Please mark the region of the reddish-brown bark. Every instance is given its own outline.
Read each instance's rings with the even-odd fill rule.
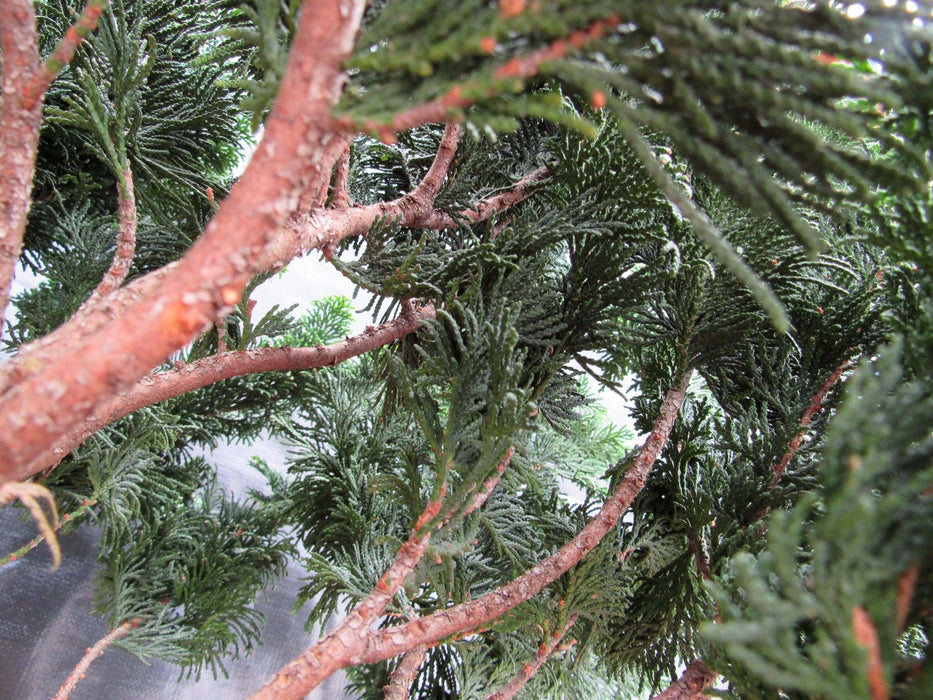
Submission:
[[[118,232],[115,252],[111,266],[89,298],[86,303],[94,304],[102,298],[108,296],[123,284],[130,270],[135,253],[137,222],[137,213],[132,174],[128,164],[123,174],[123,184],[118,183]]]
[[[118,317],[73,344],[67,356],[55,360],[0,396],[0,480],[21,479],[30,475],[27,466],[62,434],[92,414],[103,402],[134,384],[148,371],[209,327],[215,317],[231,309],[230,297],[239,295],[250,277],[262,270],[265,246],[296,208],[298,196],[314,179],[329,178],[332,164],[317,162],[314,158],[333,138],[326,115],[342,89],[345,78],[341,65],[352,47],[362,12],[363,0],[324,0],[305,4],[291,57],[265,135],[243,176],[197,242],[180,262],[164,275],[157,289],[150,290]],[[25,177],[31,178],[32,165],[25,169]],[[73,358],[82,358],[77,367]]]
[[[349,204],[349,178],[350,156],[350,149],[347,145],[337,164],[335,172],[333,193],[330,204],[330,208],[346,208]]]
[[[66,700],[79,682],[85,675],[91,663],[103,654],[109,646],[125,636],[130,631],[139,625],[140,621],[137,617],[121,624],[95,643],[93,647],[87,649],[85,654],[60,688],[52,700]]]
[[[432,530],[423,526],[436,518],[441,508],[441,500],[430,501],[419,517],[408,540],[401,546],[393,562],[367,597],[363,599],[333,632],[308,649],[287,665],[252,697],[256,700],[288,698],[298,700],[334,672],[346,665],[350,651],[358,647],[370,632],[371,626],[384,612],[388,605],[421,559],[431,539]],[[441,484],[441,499],[445,490],[445,485]]]
[[[398,665],[391,674],[389,683],[383,687],[384,695],[384,700],[407,700],[410,696],[410,689],[419,668],[425,659],[427,652],[427,646],[420,646],[404,655]]]
[[[2,53],[2,97],[0,103],[0,333],[2,333],[2,318],[9,301],[10,288],[21,249],[27,214],[29,209],[42,109],[42,102],[27,98],[27,87],[38,69],[39,60],[33,3],[31,0],[4,0],[0,5],[0,49]]]
[[[667,689],[655,696],[651,700],[701,700],[706,698],[702,691],[713,684],[717,678],[717,674],[706,666],[701,660],[693,660],[678,680],[674,681]]]
[[[549,168],[541,167],[524,177],[511,188],[505,191],[480,201],[469,209],[462,211],[455,217],[439,211],[434,211],[423,217],[416,219],[412,225],[425,228],[440,229],[458,227],[462,222],[475,223],[488,220],[491,216],[504,211],[527,199],[531,192],[531,186],[548,178],[551,174]]]
[[[600,510],[576,537],[558,551],[507,584],[479,598],[410,622],[383,630],[372,630],[360,620],[357,609],[340,628],[293,660],[253,697],[264,700],[299,699],[336,671],[350,665],[373,663],[406,653],[422,645],[431,646],[450,636],[479,628],[531,598],[577,563],[596,546],[615,525],[643,487],[654,464],[664,447],[686,394],[691,372],[686,372],[677,384],[668,391],[652,431],[619,484]]]
[[[45,94],[53,79],[71,59],[76,48],[88,33],[96,27],[97,19],[106,2],[100,0],[89,2],[76,24],[70,28],[47,62],[40,64],[33,3],[29,0],[3,0],[0,4],[0,49],[2,53],[2,97],[0,103],[0,335],[2,335],[2,319],[9,302],[10,289],[21,249],[30,204],[34,170]]]
[[[874,623],[867,611],[862,606],[853,606],[852,611],[852,619],[853,635],[857,643],[867,651],[867,664],[866,673],[872,700],[888,700],[890,694],[882,660],[880,643],[878,633]]]
[[[257,253],[258,266],[264,269],[273,269],[284,264],[296,255],[314,249],[324,249],[347,237],[365,235],[378,219],[396,220],[405,225],[413,225],[434,215],[433,201],[445,178],[456,149],[461,127],[451,124],[446,128],[436,158],[424,180],[411,192],[392,202],[341,209],[317,209],[293,217],[270,236],[262,250]],[[59,375],[74,355],[76,345],[85,345],[91,337],[110,336],[115,323],[136,313],[139,307],[158,306],[166,285],[173,280],[178,280],[183,261],[169,265],[112,292],[109,297],[89,301],[63,326],[22,349],[16,357],[0,369],[0,411],[10,395],[22,395],[24,385],[36,386],[40,376],[49,376],[49,366],[57,366]],[[536,171],[508,191],[479,203],[469,210],[477,220],[513,205],[528,196],[527,182],[545,177],[544,171]],[[47,445],[29,459],[22,459],[15,473],[21,478],[57,462],[49,462],[52,445]],[[118,392],[105,384],[92,411],[92,416]],[[213,300],[222,302],[225,295],[240,291],[233,284],[213,290]],[[73,426],[66,431],[57,430],[56,443],[63,432],[71,437],[84,432],[82,428]],[[329,143],[325,150],[336,158],[341,152]],[[59,459],[64,453],[60,444],[55,447]],[[121,347],[127,345],[130,339],[113,339],[121,342]],[[13,422],[22,423],[22,416],[15,416]],[[4,446],[0,438],[0,456]],[[81,420],[94,419],[85,415]]]
[[[401,654],[420,644],[433,644],[453,635],[482,626],[529,599],[576,564],[600,542],[616,523],[642,489],[655,462],[665,445],[686,393],[690,373],[687,373],[667,394],[653,429],[624,477],[596,516],[592,518],[579,534],[555,553],[507,584],[484,596],[399,626],[381,630],[367,640],[363,653],[354,659],[353,663],[373,663]]]
[[[340,125],[349,129],[362,128],[375,133],[386,142],[394,140],[394,134],[426,123],[439,122],[455,118],[460,111],[475,104],[480,96],[488,97],[497,92],[514,90],[515,79],[522,80],[537,76],[548,62],[562,59],[587,44],[603,37],[607,30],[619,22],[618,16],[612,15],[603,20],[597,20],[584,29],[570,32],[566,38],[559,39],[546,46],[521,56],[513,57],[494,71],[494,80],[500,84],[498,89],[487,84],[472,83],[456,85],[441,97],[414,106],[406,110],[396,113],[388,124],[369,122],[358,124],[346,117],[338,121]],[[484,41],[485,50],[489,53],[495,50],[497,41],[491,36]]]
[[[535,654],[509,682],[499,690],[488,696],[487,700],[510,700],[527,685],[528,681],[535,675],[549,658],[558,650],[565,650],[570,647],[571,643],[565,644],[563,641],[576,620],[574,615],[569,622],[561,629],[556,631],[544,642],[540,645]]]
[[[395,320],[377,327],[371,327],[362,333],[329,346],[265,348],[227,352],[206,357],[187,364],[181,363],[176,368],[147,376],[126,392],[105,403],[89,418],[70,432],[60,437],[54,445],[29,466],[30,471],[39,472],[54,466],[66,455],[96,431],[137,410],[232,377],[265,372],[309,369],[337,365],[351,358],[389,344],[417,330],[426,318],[434,318],[434,307],[429,305],[423,307],[411,305]]]
[[[812,398],[810,404],[804,412],[799,423],[800,428],[798,432],[789,444],[787,450],[780,461],[773,467],[773,475],[770,487],[775,487],[780,481],[783,475],[800,446],[807,432],[808,427],[814,415],[820,408],[830,390],[850,366],[851,362],[847,360],[842,364],[831,374]]]

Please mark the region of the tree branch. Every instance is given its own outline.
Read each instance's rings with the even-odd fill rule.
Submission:
[[[446,491],[446,474],[440,485],[439,498],[429,503],[416,522],[409,540],[400,548],[395,560],[371,592],[340,625],[335,631],[309,648],[280,670],[278,674],[253,696],[253,700],[299,700],[337,670],[353,664],[375,633],[371,629],[372,624],[380,616],[420,560],[429,543],[433,531],[443,525],[446,520],[431,525],[440,513],[442,500]],[[511,446],[498,465],[504,470],[515,451]],[[410,651],[420,644],[414,645],[384,658]],[[423,646],[430,646],[433,642],[424,642]]]
[[[644,486],[652,467],[665,445],[686,393],[691,372],[687,372],[668,392],[652,431],[624,477],[600,510],[576,537],[555,553],[510,582],[481,597],[398,626],[378,631],[366,641],[362,652],[352,658],[351,663],[373,663],[404,653],[421,644],[434,644],[452,635],[477,628],[499,617],[509,610],[531,598],[577,563],[596,546],[615,525]]]
[[[137,410],[226,379],[263,372],[301,370],[337,365],[351,358],[389,344],[417,330],[426,318],[434,318],[435,312],[433,305],[422,307],[410,307],[394,320],[332,345],[303,348],[284,347],[225,352],[203,358],[167,371],[153,374],[140,380],[134,387],[104,404],[87,420],[59,438],[54,445],[29,466],[29,471],[36,473],[52,467],[96,431]]]
[[[338,209],[347,207],[349,203],[349,177],[350,155],[350,145],[345,148],[337,165],[334,181],[334,189],[330,204],[330,208]]]
[[[87,649],[85,654],[61,687],[52,700],[67,700],[79,681],[84,678],[91,663],[103,654],[105,650],[115,642],[124,637],[131,630],[138,626],[140,618],[134,618],[123,623],[95,643],[92,647]]]
[[[0,485],[0,506],[5,505],[15,500],[19,500],[24,507],[29,511],[40,532],[41,537],[47,542],[51,552],[53,560],[52,571],[56,570],[61,563],[61,550],[55,532],[58,527],[58,516],[54,497],[48,489],[40,484],[32,483],[9,482]],[[45,500],[51,513],[51,520],[46,516],[40,504],[40,500]]]
[[[14,551],[4,557],[0,557],[0,568],[19,559],[47,539],[47,534],[40,534],[21,547]],[[85,499],[79,507],[73,512],[64,514],[54,525],[50,526],[53,533],[63,525],[80,517],[90,508],[98,503],[98,499]],[[50,501],[54,505],[54,500]],[[50,547],[54,546],[50,543]]]
[[[499,690],[488,696],[487,700],[511,700],[527,683],[556,651],[564,650],[570,647],[573,643],[563,644],[563,640],[578,617],[574,614],[568,623],[561,629],[554,632],[547,641],[542,643],[530,661],[525,663],[521,671]]]
[[[619,16],[611,15],[605,19],[593,22],[586,29],[573,31],[565,38],[556,40],[547,46],[522,56],[513,57],[494,71],[492,84],[476,81],[462,85],[456,85],[441,97],[415,106],[394,115],[388,125],[371,122],[357,123],[349,118],[339,120],[340,125],[350,129],[361,129],[376,133],[385,141],[392,141],[392,134],[429,123],[445,121],[458,117],[462,110],[500,92],[514,90],[515,78],[525,80],[539,74],[543,66],[549,61],[561,59],[590,42],[600,38],[619,23]],[[494,39],[488,51],[496,49]]]
[[[106,0],[89,0],[75,24],[70,27],[52,53],[34,74],[27,88],[26,99],[35,102],[41,100],[51,84],[64,68],[72,59],[77,48],[91,32],[95,31],[100,16],[110,3]]]
[[[707,698],[701,693],[705,688],[711,686],[717,678],[717,674],[706,666],[703,662],[697,659],[690,664],[681,676],[666,689],[651,699],[654,700],[693,700]]]
[[[360,648],[371,631],[371,626],[383,613],[406,579],[414,570],[428,546],[433,530],[425,530],[424,525],[432,521],[440,511],[446,484],[441,483],[441,499],[429,502],[415,524],[409,538],[400,548],[393,562],[370,592],[332,633],[307,649],[299,656],[284,667],[253,696],[253,700],[299,700],[334,672],[346,665],[349,656]]]
[[[2,332],[3,317],[9,301],[10,290],[21,248],[30,202],[41,117],[42,105],[33,100],[31,106],[26,97],[27,87],[37,69],[39,59],[33,2],[29,0],[4,0],[0,5],[0,53],[2,57],[2,99],[0,103],[0,336]]]
[[[185,256],[163,278],[160,285],[148,291],[123,314],[68,347],[68,355],[57,359],[0,397],[0,481],[29,477],[27,466],[59,437],[89,416],[105,401],[130,387],[156,365],[197,336],[238,301],[249,278],[260,272],[267,257],[265,247],[296,208],[299,194],[315,179],[329,178],[332,164],[315,160],[334,136],[328,130],[334,123],[326,117],[346,78],[341,65],[353,45],[364,5],[363,0],[322,0],[304,3],[289,63],[263,138],[248,167],[210,224]],[[83,358],[77,367],[73,357]]]
[[[132,173],[128,164],[123,174],[123,182],[118,184],[119,216],[118,233],[114,258],[108,271],[85,303],[94,304],[102,298],[108,296],[121,286],[129,273],[135,253],[137,225],[137,214]]]
[[[30,203],[45,93],[52,81],[71,59],[77,46],[96,26],[99,15],[107,4],[106,0],[90,0],[76,24],[72,26],[48,60],[40,65],[34,8],[32,0],[3,0],[0,4],[0,51],[2,55],[2,102],[0,106],[0,336],[2,336],[2,320],[9,302],[10,289],[21,250]]]
[[[482,200],[469,209],[460,212],[454,216],[435,210],[425,216],[412,221],[408,225],[415,227],[435,229],[456,228],[460,226],[465,222],[476,223],[487,220],[491,217],[508,209],[526,199],[531,193],[531,186],[550,177],[551,173],[550,169],[544,166],[525,176],[509,189]]]
[[[398,665],[391,674],[389,683],[383,687],[384,695],[384,700],[407,700],[410,696],[410,689],[419,668],[425,659],[427,651],[427,646],[419,646],[404,655]]]
[[[779,483],[791,461],[802,443],[812,418],[819,409],[830,390],[851,365],[851,361],[846,360],[828,378],[813,397],[810,404],[804,412],[799,423],[799,430],[788,446],[787,450],[778,464],[774,466],[772,479],[769,488],[773,488]]]

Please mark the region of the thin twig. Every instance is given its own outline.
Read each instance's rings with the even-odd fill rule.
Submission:
[[[816,412],[820,410],[822,404],[830,390],[851,366],[851,360],[846,360],[831,374],[812,398],[810,403],[804,412],[799,423],[799,430],[788,446],[787,450],[780,461],[773,467],[773,476],[769,488],[773,488],[779,483],[791,461],[799,448],[808,430],[809,425]]]
[[[446,94],[434,100],[417,105],[394,115],[388,124],[367,121],[358,123],[349,118],[337,120],[340,126],[349,130],[365,130],[378,135],[383,141],[392,142],[396,133],[425,124],[458,118],[464,109],[500,92],[514,91],[515,79],[526,80],[539,74],[547,62],[561,59],[583,46],[604,36],[606,32],[619,23],[618,16],[612,15],[602,20],[597,20],[584,29],[570,32],[566,38],[559,39],[546,46],[522,56],[513,57],[494,71],[492,83],[477,81],[452,87]],[[491,50],[495,48],[494,41]]]
[[[468,209],[464,210],[453,216],[441,211],[435,210],[423,217],[417,218],[407,224],[413,227],[435,229],[456,228],[465,223],[478,223],[489,219],[496,214],[507,210],[528,198],[531,193],[532,185],[548,178],[551,174],[550,168],[544,166],[528,174],[508,189],[478,202]]]
[[[0,567],[20,559],[26,554],[47,539],[45,534],[40,534],[18,549],[4,557],[0,558]],[[86,499],[79,508],[72,512],[64,514],[53,527],[53,531],[56,531],[68,522],[72,521],[81,516],[90,508],[98,503],[97,499]]]
[[[74,25],[69,28],[50,56],[42,64],[33,76],[27,88],[26,99],[38,102],[44,95],[53,81],[71,61],[78,46],[96,29],[100,15],[109,4],[108,0],[89,0]]]
[[[52,700],[67,700],[79,681],[84,678],[91,663],[103,654],[106,649],[114,643],[125,636],[142,621],[138,618],[134,618],[125,622],[110,632],[89,648],[58,691]]]
[[[42,538],[47,542],[53,558],[52,571],[56,570],[61,562],[61,550],[55,532],[58,527],[57,509],[53,495],[45,486],[31,482],[7,482],[0,485],[0,506],[18,500],[28,509],[40,532]],[[40,500],[46,500],[51,514],[51,518],[47,517],[40,504]]]
[[[568,623],[561,629],[556,631],[544,642],[539,646],[531,660],[524,664],[518,674],[499,690],[488,696],[487,700],[511,700],[518,692],[522,690],[529,681],[555,652],[565,650],[571,647],[573,642],[564,643],[563,641],[578,617],[574,614]]]

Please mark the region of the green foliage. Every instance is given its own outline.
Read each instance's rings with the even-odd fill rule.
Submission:
[[[723,668],[743,697],[756,695],[759,682],[822,697],[871,697],[867,660],[870,653],[855,631],[857,609],[866,611],[880,643],[880,658],[887,672],[885,680],[890,688],[903,657],[898,640],[905,621],[914,621],[927,593],[899,602],[898,584],[907,567],[919,565],[926,573],[931,553],[925,533],[933,517],[927,494],[933,479],[929,425],[931,405],[928,384],[902,383],[897,348],[887,348],[878,362],[864,366],[851,380],[850,391],[826,438],[818,495],[803,500],[794,510],[774,513],[769,522],[767,547],[757,558],[746,554],[736,556],[723,583],[712,588],[724,623],[706,628],[704,634],[722,649]],[[904,619],[898,620],[898,606],[906,604]]]
[[[141,618],[121,644],[140,657],[161,656],[196,674],[252,648],[261,622],[250,603],[281,574],[299,539],[307,575],[297,605],[311,601],[307,627],[319,627],[370,593],[430,501],[444,498],[427,553],[388,608],[383,626],[431,614],[493,591],[556,551],[581,530],[630,466],[635,435],[611,425],[581,384],[581,374],[626,395],[636,432],[650,433],[667,389],[688,370],[695,377],[665,449],[631,508],[589,556],[532,599],[482,629],[431,648],[413,686],[414,698],[486,697],[518,673],[550,634],[567,626],[574,644],[557,652],[524,690],[524,698],[616,697],[661,687],[698,656],[724,675],[732,697],[871,697],[861,609],[877,632],[884,679],[895,699],[928,695],[933,512],[930,508],[933,339],[930,50],[928,26],[905,21],[905,5],[865,2],[865,17],[850,19],[837,3],[701,2],[536,2],[509,18],[497,2],[390,1],[369,3],[339,114],[369,132],[351,147],[349,196],[356,205],[392,201],[416,188],[432,163],[443,129],[436,123],[401,132],[392,145],[373,139],[411,106],[446,98],[441,114],[467,125],[434,206],[457,223],[439,231],[379,220],[365,237],[342,243],[333,264],[373,295],[373,321],[388,320],[408,298],[435,305],[437,317],[398,343],[340,367],[234,378],[140,411],[91,437],[45,479],[64,507],[99,525],[102,572],[94,608],[111,624]],[[45,280],[18,298],[10,345],[32,341],[67,319],[95,286],[113,258],[118,176],[128,164],[134,175],[141,220],[134,276],[181,256],[213,211],[206,188],[223,198],[241,146],[269,112],[284,70],[300,3],[293,0],[121,0],[48,93],[25,260]],[[255,290],[269,274],[253,279],[229,317],[179,354],[192,363],[220,352],[336,343],[349,333],[353,307],[341,296],[253,315]],[[289,476],[255,460],[271,491],[237,500],[223,493],[200,448],[270,435],[290,444]],[[517,205],[476,224],[462,214],[543,166],[548,172]],[[45,54],[67,28],[75,2],[40,2],[40,30]],[[351,670],[351,688],[361,697],[379,697],[395,661]],[[515,455],[481,509],[470,506],[511,447]]]

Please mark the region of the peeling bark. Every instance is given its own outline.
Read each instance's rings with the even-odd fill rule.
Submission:
[[[410,696],[410,689],[419,668],[424,661],[427,653],[427,647],[420,646],[404,655],[401,661],[391,674],[389,683],[383,687],[384,695],[384,700],[407,700]]]
[[[703,700],[708,697],[703,695],[702,691],[713,684],[717,678],[717,674],[706,666],[703,662],[697,659],[690,664],[678,680],[674,681],[668,688],[652,698],[652,700]]]
[[[97,331],[72,344],[66,357],[58,358],[0,397],[0,480],[28,478],[27,466],[65,431],[69,431],[95,411],[106,400],[133,385],[153,367],[192,340],[232,306],[229,299],[240,294],[249,278],[261,271],[265,246],[296,208],[298,196],[314,179],[328,178],[332,164],[317,162],[314,158],[334,138],[326,115],[345,84],[342,62],[352,48],[363,10],[363,0],[333,0],[305,4],[289,64],[263,139],[244,174],[205,231],[184,258],[162,278],[161,284]],[[73,358],[83,358],[76,368]]]

